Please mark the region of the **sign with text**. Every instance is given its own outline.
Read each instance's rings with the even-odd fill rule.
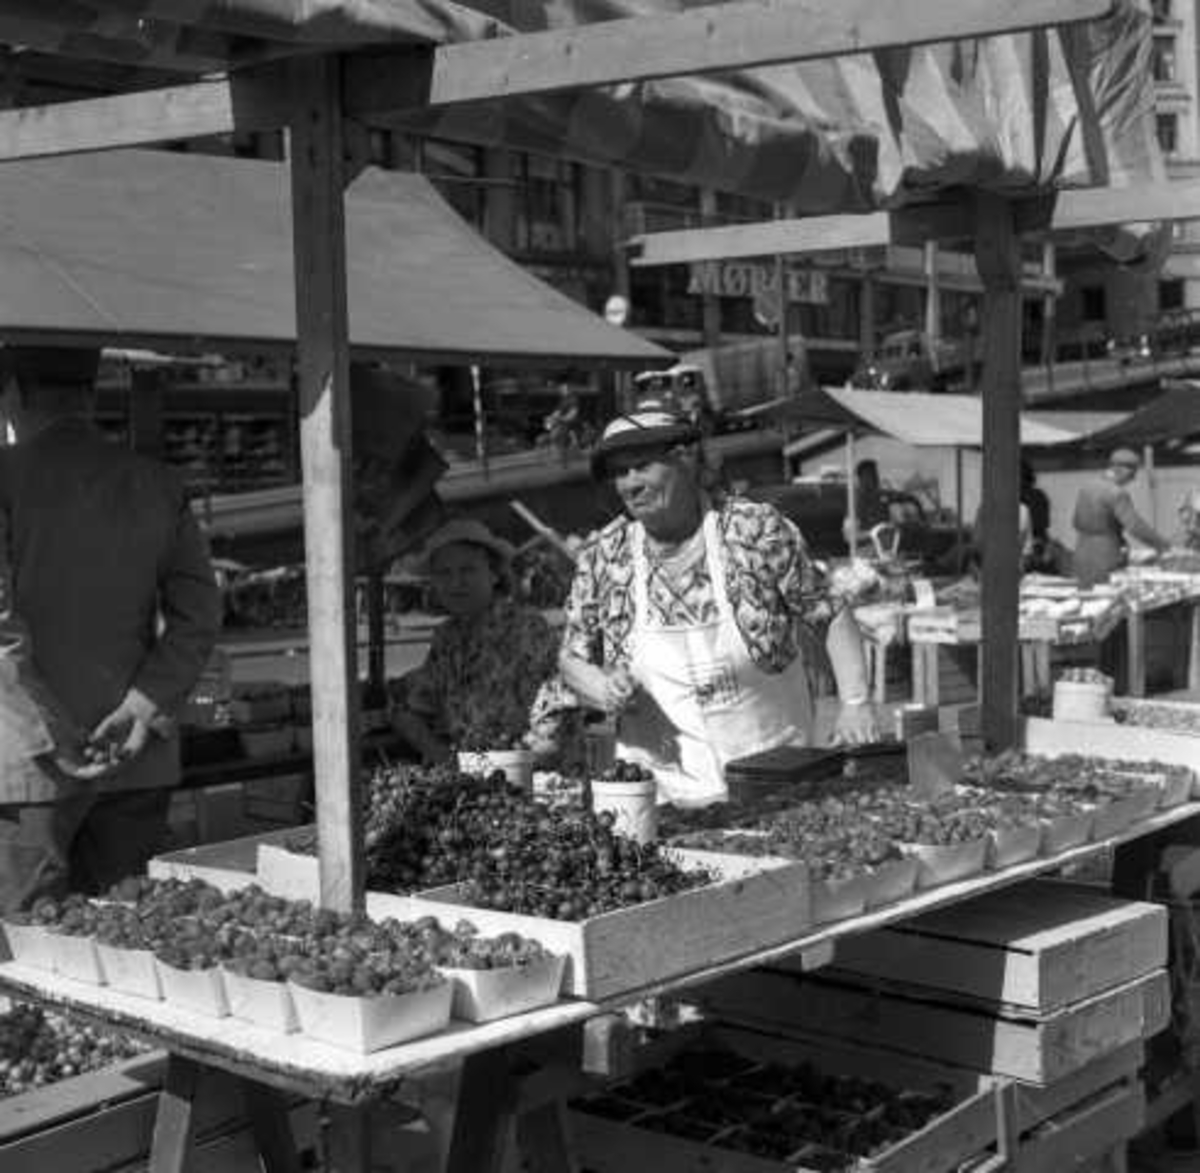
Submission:
[[[708,295],[725,298],[750,297],[762,302],[765,295],[775,294],[777,284],[776,272],[773,264],[729,260],[721,261],[695,262],[689,266],[689,282],[687,292],[694,295]],[[826,304],[828,300],[828,275],[824,272],[802,269],[785,269],[784,280],[788,301],[813,304]]]

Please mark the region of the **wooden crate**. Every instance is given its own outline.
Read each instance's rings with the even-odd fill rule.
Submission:
[[[978,642],[981,638],[981,614],[979,609],[957,609],[944,607],[926,611],[914,611],[908,615],[907,632],[909,641],[913,643],[966,644]]]
[[[1040,718],[1026,718],[1019,723],[1019,744],[1026,752],[1051,757],[1074,754],[1115,759],[1153,761],[1186,766],[1200,772],[1200,738],[1156,729],[1107,723],[1057,721]]]
[[[950,1173],[994,1153],[999,1143],[998,1097],[1002,1097],[1011,1125],[1008,1169],[1023,1173],[1028,1169],[1052,1173],[1047,1157],[1060,1159],[1059,1170],[1076,1168],[1137,1134],[1144,1116],[1144,1099],[1138,1073],[1143,1057],[1141,1044],[1133,1044],[1091,1063],[1052,1088],[1032,1089],[961,1069],[841,1041],[799,1041],[721,1025],[709,1030],[711,1041],[721,1042],[754,1059],[792,1064],[810,1060],[824,1072],[878,1080],[897,1090],[920,1090],[949,1085],[956,1105],[921,1130],[856,1165],[856,1173]],[[598,1173],[614,1173],[653,1168],[658,1173],[785,1173],[805,1173],[805,1165],[748,1155],[576,1110],[571,1113],[572,1136],[582,1165]]]
[[[832,980],[819,974],[802,976],[778,969],[759,969],[721,979],[703,988],[703,1004],[720,1017],[801,1037],[841,1037],[1040,1086],[1049,1085],[1114,1049],[1151,1036],[1166,1028],[1170,1019],[1170,989],[1166,970],[1157,970],[1118,987],[1043,1015],[992,1003],[930,1001],[926,990]]]
[[[542,942],[549,950],[568,956],[563,992],[580,998],[601,999],[638,989],[803,936],[813,925],[811,888],[806,865],[794,861],[752,858],[673,848],[685,866],[707,867],[719,876],[717,882],[661,899],[634,905],[578,921],[563,921],[475,907],[465,903],[454,885],[412,896],[367,891],[366,912],[375,919],[414,919],[430,914],[449,927],[465,918],[487,935],[513,931]],[[312,899],[317,889],[317,859],[264,844],[259,853],[258,880],[267,891],[294,899]]]
[[[257,881],[257,864],[260,845],[280,845],[295,833],[295,828],[283,828],[265,833],[164,853],[149,860],[146,873],[153,878],[201,879],[227,892],[243,888]]]
[[[1086,887],[1051,880],[1035,881],[1003,889],[872,932],[838,941],[834,966],[858,975],[901,982],[929,989],[931,998],[951,993],[1004,1004],[1044,1014],[1121,985],[1167,964],[1168,914],[1163,905],[1117,899]]]
[[[598,1000],[645,988],[800,937],[812,926],[812,906],[807,868],[802,863],[739,874],[683,893],[572,922],[553,920],[477,908],[459,903],[453,889],[407,899],[403,906],[411,916],[433,915],[448,926],[466,918],[486,934],[514,932],[540,940],[550,949],[569,957],[563,991],[577,997]],[[381,904],[368,904],[373,916],[385,912]]]

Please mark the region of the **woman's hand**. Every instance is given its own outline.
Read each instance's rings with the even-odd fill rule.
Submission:
[[[837,717],[832,740],[834,745],[853,745],[866,744],[879,740],[879,729],[874,708],[869,702],[842,703]]]
[[[584,703],[612,715],[618,714],[627,707],[637,688],[636,682],[626,665],[604,668],[590,663],[571,655],[563,655],[560,660],[560,666],[564,680]]]

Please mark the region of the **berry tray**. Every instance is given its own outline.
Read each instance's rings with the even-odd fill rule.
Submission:
[[[116,991],[153,1000],[161,1000],[163,996],[159,973],[152,950],[137,948],[128,948],[97,941],[97,950],[109,986]]]
[[[365,1054],[436,1033],[446,1027],[450,1022],[453,987],[450,981],[444,980],[429,988],[399,995],[383,994],[363,997],[316,991],[292,982],[287,983],[295,1007],[300,1030],[305,1036],[342,1049]]]
[[[156,964],[165,1001],[203,1016],[221,1018],[229,1015],[229,1005],[221,970],[218,966],[192,970],[178,968],[156,958]]]
[[[861,915],[865,910],[872,879],[866,872],[852,875],[811,880],[813,923],[819,926]]]
[[[987,865],[990,869],[999,870],[1037,858],[1041,852],[1045,833],[1043,824],[1036,822],[1028,824],[1015,824],[994,828],[990,835]]]
[[[1159,795],[1155,788],[1148,787],[1097,805],[1094,812],[1093,839],[1098,841],[1118,835],[1130,827],[1153,814],[1158,805]]]
[[[3,921],[3,929],[9,952],[14,960],[34,968],[53,973],[55,969],[55,957],[50,933],[41,924],[23,924],[10,921]]]
[[[566,957],[549,955],[525,964],[493,969],[438,968],[452,982],[453,990],[451,1015],[455,1018],[476,1023],[485,1022],[533,1010],[552,1003],[558,999],[566,963]]]
[[[801,937],[812,925],[812,894],[806,865],[795,862],[763,867],[757,859],[749,869],[745,857],[734,857],[724,866],[716,853],[694,853],[681,849],[675,853],[682,863],[706,866],[717,874],[713,882],[673,895],[617,909],[577,921],[555,920],[463,904],[460,889],[450,886],[403,898],[368,893],[367,910],[371,916],[413,918],[431,914],[449,929],[466,917],[485,935],[515,932],[538,941],[550,952],[567,956],[563,992],[576,997],[598,999],[625,994]]]
[[[222,977],[230,1016],[285,1035],[300,1029],[294,1002],[288,986],[285,982],[252,977],[222,965]]]
[[[103,985],[107,984],[94,936],[86,935],[73,935],[51,931],[49,935],[56,973],[69,979],[91,985]]]
[[[899,845],[901,850],[918,861],[916,887],[921,890],[936,887],[980,874],[985,870],[991,842],[989,835],[952,844],[933,844],[903,843]]]
[[[912,856],[887,861],[872,870],[868,875],[866,910],[880,908],[906,898],[912,894],[916,886],[920,862]]]
[[[1082,810],[1077,813],[1060,815],[1043,820],[1042,855],[1053,856],[1086,844],[1093,838],[1095,819],[1094,811]]]

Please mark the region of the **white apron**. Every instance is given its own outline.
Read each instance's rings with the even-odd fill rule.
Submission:
[[[805,745],[811,738],[813,709],[802,657],[798,655],[788,667],[778,674],[764,672],[754,662],[738,627],[728,598],[715,511],[707,511],[703,520],[705,556],[716,604],[717,619],[707,623],[661,626],[650,624],[644,527],[634,522],[631,533],[634,613],[631,634],[630,672],[654,703],[643,700],[622,718],[618,732],[618,756],[650,766],[658,779],[658,801],[697,805],[727,798],[723,769],[729,760],[787,744]]]

